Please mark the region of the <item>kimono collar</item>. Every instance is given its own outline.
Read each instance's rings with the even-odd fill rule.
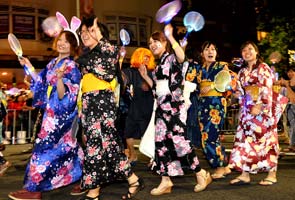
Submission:
[[[157,63],[161,65],[163,65],[165,62],[166,58],[170,55],[169,52],[164,52],[160,58],[156,60]]]

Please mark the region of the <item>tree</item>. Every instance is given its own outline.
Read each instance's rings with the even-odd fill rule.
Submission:
[[[289,59],[290,55],[288,54],[288,50],[295,50],[295,17],[288,17],[290,18],[279,16],[275,16],[267,23],[262,22],[258,22],[257,30],[263,30],[269,33],[261,40],[258,44],[260,48],[260,53],[267,63],[271,63],[269,56],[274,52],[279,52],[282,56],[280,63],[276,63],[276,70],[281,74],[286,71],[286,70],[290,65],[295,66],[295,63],[289,63]]]

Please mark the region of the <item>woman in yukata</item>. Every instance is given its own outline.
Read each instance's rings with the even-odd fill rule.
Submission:
[[[45,69],[38,74],[30,62],[27,58],[20,58],[20,64],[25,67],[33,79],[31,89],[34,94],[33,101],[33,106],[43,108],[44,112],[41,129],[37,135],[31,157],[27,166],[24,179],[24,189],[16,192],[11,192],[8,196],[12,199],[41,199],[43,191],[48,191],[72,184],[80,179],[82,175],[83,153],[82,148],[78,145],[76,137],[73,137],[73,121],[77,114],[77,98],[81,76],[80,72],[73,58],[78,55],[79,45],[78,37],[75,31],[80,26],[80,20],[77,21],[73,22],[74,26],[73,29],[68,29],[64,26],[64,30],[55,38],[54,48],[58,52],[58,56],[50,61],[47,65]]]
[[[146,70],[141,70],[142,76],[153,89],[154,94],[156,98],[157,106],[155,113],[155,156],[152,168],[162,177],[159,186],[151,190],[151,195],[160,195],[171,192],[173,184],[171,177],[184,175],[183,167],[186,167],[193,171],[198,183],[194,187],[194,192],[199,192],[205,190],[212,180],[209,172],[208,172],[201,168],[200,164],[190,140],[186,138],[186,128],[187,108],[184,99],[183,92],[186,70],[183,69],[183,63],[185,59],[184,51],[176,41],[172,34],[173,30],[172,26],[169,24],[165,26],[164,33],[160,31],[157,31],[152,34],[149,40],[149,47],[153,54],[158,60],[157,66],[153,72],[153,79],[149,78]]]
[[[233,185],[244,185],[250,183],[250,174],[255,174],[259,172],[268,172],[267,177],[259,182],[260,185],[274,185],[277,181],[277,170],[279,151],[279,144],[277,132],[277,123],[282,113],[287,102],[287,98],[273,91],[273,83],[275,79],[275,75],[269,66],[263,62],[259,55],[258,47],[251,41],[246,41],[241,47],[241,52],[244,62],[243,67],[238,74],[238,92],[240,95],[239,106],[240,104],[240,114],[238,127],[236,132],[234,145],[230,157],[229,166],[234,169],[241,172],[239,176],[229,182]]]
[[[213,179],[219,179],[224,177],[232,171],[227,167],[228,163],[228,157],[225,151],[225,149],[222,145],[220,139],[220,131],[222,130],[226,113],[226,91],[221,92],[216,89],[214,83],[215,78],[217,77],[218,73],[224,70],[228,70],[228,64],[225,62],[216,61],[217,53],[217,48],[215,43],[208,41],[203,43],[201,48],[202,64],[197,73],[197,80],[199,87],[199,94],[198,111],[199,123],[201,134],[201,146],[209,165],[216,171],[211,175]]]

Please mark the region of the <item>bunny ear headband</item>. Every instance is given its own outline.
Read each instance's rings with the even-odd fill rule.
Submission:
[[[79,47],[79,38],[76,32],[79,27],[81,24],[81,20],[75,16],[74,15],[71,19],[71,25],[70,27],[66,19],[60,12],[56,12],[56,16],[59,23],[62,27],[63,27],[64,31],[68,31],[74,34],[76,38],[78,45]]]

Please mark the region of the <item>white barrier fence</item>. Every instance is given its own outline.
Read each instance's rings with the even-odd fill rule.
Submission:
[[[30,110],[23,110],[9,109],[8,108],[7,113],[5,120],[3,120],[4,138],[7,143],[12,144],[24,144],[31,140],[32,134],[33,121],[32,120],[32,111]]]

